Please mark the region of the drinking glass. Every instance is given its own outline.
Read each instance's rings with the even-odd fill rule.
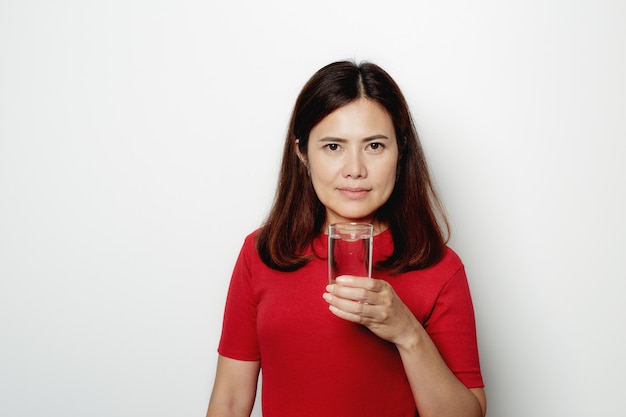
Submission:
[[[334,223],[329,226],[328,258],[329,278],[330,284],[334,283],[337,276],[344,275],[350,275],[371,278],[372,266],[373,232],[373,225],[365,223]]]

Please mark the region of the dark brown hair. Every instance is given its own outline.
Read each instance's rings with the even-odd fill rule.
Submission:
[[[262,228],[257,235],[257,249],[261,258],[269,267],[283,271],[293,271],[305,265],[311,258],[304,254],[315,238],[322,234],[327,212],[315,193],[305,165],[299,160],[295,147],[297,138],[299,151],[306,157],[310,131],[324,118],[337,109],[359,98],[366,98],[377,102],[387,110],[394,125],[399,151],[396,185],[389,199],[375,214],[377,220],[387,225],[393,238],[394,250],[391,256],[376,266],[380,269],[392,270],[398,273],[432,266],[443,257],[448,236],[448,225],[443,208],[431,181],[424,154],[405,99],[395,81],[380,67],[371,63],[356,64],[352,62],[344,61],[330,64],[318,70],[305,85],[296,100],[285,142],[277,191],[273,206]]]

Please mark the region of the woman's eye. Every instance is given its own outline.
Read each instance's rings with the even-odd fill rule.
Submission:
[[[332,151],[336,151],[339,147],[339,145],[335,143],[331,143],[326,145],[327,148]]]
[[[384,146],[384,145],[380,143],[374,142],[369,145],[369,148],[374,151],[381,150]]]

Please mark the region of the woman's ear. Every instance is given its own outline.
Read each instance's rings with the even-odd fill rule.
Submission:
[[[306,158],[301,152],[299,148],[299,143],[300,143],[299,139],[296,139],[295,142],[295,150],[298,157],[303,164],[308,168],[308,162]]]

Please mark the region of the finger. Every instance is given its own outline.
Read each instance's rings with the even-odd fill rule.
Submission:
[[[352,321],[358,322],[362,322],[362,319],[374,319],[375,307],[367,303],[338,297],[326,292],[323,296],[325,300],[329,303],[331,311],[335,314]],[[350,317],[343,317],[347,315]]]
[[[336,283],[342,286],[347,287],[362,288],[371,291],[378,292],[383,291],[387,282],[385,281],[372,278],[362,277],[357,277],[348,275],[344,275],[336,278]]]
[[[373,294],[368,290],[364,288],[347,287],[340,285],[329,285],[325,288],[329,293],[339,298],[367,303],[371,303],[373,300]]]
[[[352,313],[342,310],[336,307],[337,306],[330,305],[329,310],[336,316],[342,319],[359,324],[366,325],[371,321],[371,319]]]

